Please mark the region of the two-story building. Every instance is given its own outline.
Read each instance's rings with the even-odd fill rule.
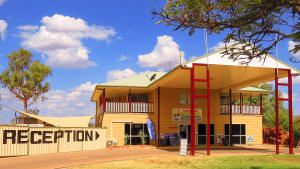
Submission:
[[[107,138],[115,141],[117,145],[123,145],[125,139],[128,139],[127,144],[141,144],[141,130],[147,137],[147,143],[157,145],[163,144],[163,138],[169,137],[168,145],[177,145],[173,138],[187,138],[192,147],[196,144],[201,145],[207,145],[209,150],[210,144],[219,144],[219,138],[228,139],[230,144],[263,144],[262,131],[262,95],[267,93],[268,91],[248,86],[276,80],[276,86],[284,84],[282,83],[277,83],[279,78],[287,77],[291,80],[292,75],[300,74],[298,70],[269,55],[265,60],[254,59],[246,66],[228,59],[221,54],[222,50],[218,50],[214,52],[192,60],[182,64],[167,72],[156,72],[142,73],[128,78],[104,83],[96,86],[91,100],[96,102],[96,126],[107,128]],[[147,127],[147,119],[151,119],[154,125],[155,131],[155,139],[149,141],[149,133]],[[259,102],[246,105],[241,101],[236,101],[252,97],[258,97]],[[291,92],[290,97],[285,99],[276,97],[278,101],[289,101],[291,97]],[[291,87],[291,81],[283,85]]]

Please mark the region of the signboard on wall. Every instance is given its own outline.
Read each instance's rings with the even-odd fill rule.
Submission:
[[[150,140],[155,140],[156,139],[155,130],[154,124],[152,120],[148,118],[145,120],[147,120],[147,124],[148,130],[150,136]]]
[[[172,113],[172,120],[176,122],[176,121],[185,122],[190,121],[190,119],[191,109],[187,108],[173,108]],[[202,121],[202,109],[195,109],[195,121]]]
[[[106,129],[96,128],[77,128],[65,127],[61,128],[55,127],[34,127],[16,126],[0,125],[0,157],[5,156],[31,155],[36,154],[42,154],[63,152],[76,151],[91,150],[102,149],[106,147]],[[19,151],[12,151],[17,150]]]
[[[248,136],[248,144],[253,144],[253,138],[254,140],[253,136]]]

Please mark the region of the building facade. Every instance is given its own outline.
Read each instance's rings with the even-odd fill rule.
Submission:
[[[268,55],[265,62],[254,59],[249,65],[245,66],[222,57],[221,50],[209,54],[195,59],[180,65],[176,67],[168,73],[162,72],[153,72],[140,74],[134,77],[114,81],[101,84],[96,86],[91,100],[96,103],[96,115],[95,122],[96,126],[107,128],[107,137],[118,145],[131,144],[141,144],[141,136],[146,135],[147,144],[151,144],[159,146],[172,145],[178,145],[178,138],[187,138],[189,143],[199,145],[207,145],[208,139],[211,145],[216,145],[221,144],[219,140],[227,141],[231,144],[263,144],[262,131],[262,95],[267,94],[268,91],[252,87],[247,87],[254,85],[285,77],[290,77],[291,72],[294,75],[299,74],[299,71],[280,61]],[[154,125],[155,131],[155,138],[150,139],[150,135],[148,128],[147,119],[151,119]],[[250,104],[245,105],[242,100],[246,98],[257,98]]]

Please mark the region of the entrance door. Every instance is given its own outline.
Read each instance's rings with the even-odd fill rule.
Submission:
[[[190,144],[191,130],[191,129],[190,125],[181,124],[180,126],[179,124],[179,134],[180,138],[187,139],[188,139],[188,144]]]

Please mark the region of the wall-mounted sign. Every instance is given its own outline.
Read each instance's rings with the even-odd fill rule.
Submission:
[[[253,140],[254,140],[253,136],[248,136],[248,144],[253,144]]]
[[[190,117],[191,111],[191,109],[187,108],[173,108],[172,113],[172,117],[173,121],[190,121],[191,115]],[[202,121],[202,109],[195,109],[195,121]]]
[[[155,140],[156,139],[155,130],[154,124],[152,120],[148,118],[145,120],[147,120],[147,124],[148,130],[150,136],[150,140]]]

